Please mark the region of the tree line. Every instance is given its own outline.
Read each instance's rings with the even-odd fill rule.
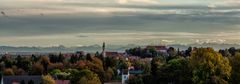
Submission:
[[[105,59],[100,53],[89,53],[85,55],[81,54],[72,54],[68,59],[62,53],[56,54],[50,54],[46,56],[34,56],[36,55],[28,56],[18,56],[14,57],[6,54],[0,57],[0,68],[4,75],[8,76],[21,75],[43,75],[43,84],[55,84],[53,77],[56,77],[61,80],[70,80],[72,84],[101,84],[107,82],[117,82],[121,81],[121,75],[118,70],[128,69],[130,67],[134,67],[135,70],[141,70],[144,72],[141,74],[130,75],[129,80],[126,82],[129,84],[229,84],[238,84],[238,81],[240,81],[240,50],[233,47],[217,51],[211,48],[202,48],[190,47],[185,50],[181,50],[170,47],[167,50],[166,54],[161,53],[156,51],[156,49],[152,48],[146,49],[138,47],[134,48],[128,49],[126,51],[127,54],[136,56],[142,59],[130,59],[126,60],[124,56],[117,57],[107,56]],[[143,61],[141,60],[146,58],[152,58],[152,61]]]

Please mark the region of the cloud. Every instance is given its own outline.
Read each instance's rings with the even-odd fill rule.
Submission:
[[[175,43],[211,42],[240,42],[239,40],[240,16],[239,18],[240,11],[238,6],[231,6],[234,2],[239,3],[237,0],[225,0],[224,2],[215,0],[188,0],[183,2],[182,0],[103,0],[61,0],[16,0],[0,0],[0,11],[4,11],[9,17],[0,16],[0,43],[8,45],[50,45],[54,44],[75,45],[82,43],[81,45],[89,44],[102,43],[102,41],[108,41],[115,44],[120,43],[124,44],[133,43],[148,43],[152,41],[160,42]],[[213,9],[210,9],[206,6],[212,5],[217,7]],[[220,6],[224,4],[231,7]],[[44,13],[44,17],[40,15]],[[14,2],[17,4],[12,4]]]
[[[199,33],[220,32],[229,30],[238,31],[240,27],[236,26],[240,23],[239,15],[240,11],[239,9],[224,9],[210,10],[202,8],[196,8],[188,6],[180,9],[172,7],[159,8],[155,6],[153,6],[142,8],[138,6],[138,8],[134,8],[114,7],[77,7],[73,6],[61,8],[58,9],[58,5],[55,9],[55,7],[47,9],[21,9],[23,12],[15,12],[18,10],[10,10],[4,11],[8,14],[8,18],[0,16],[0,36],[17,36],[36,35],[40,35],[45,34],[47,35],[63,33],[70,33],[93,32],[110,32],[114,31],[118,32],[145,31],[151,32],[155,31],[170,32],[182,32]],[[44,16],[39,15],[44,12]],[[26,30],[27,31],[18,32],[22,30]],[[193,36],[192,34],[188,37]]]
[[[128,0],[118,0],[117,2],[120,4],[124,4],[128,3]]]
[[[120,0],[116,1],[120,4],[124,4],[133,3],[138,3],[151,4],[157,4],[158,2],[159,1],[151,0]]]
[[[15,0],[18,1],[23,1],[36,2],[61,2],[66,0]]]
[[[135,43],[133,44],[150,44],[151,42],[155,43],[174,44],[180,44],[203,43],[236,43],[240,42],[239,35],[240,37],[240,32],[236,32],[212,33],[202,34],[198,33],[180,32],[137,32],[139,33],[134,32],[130,32],[128,33],[90,33],[70,34],[49,35],[35,36],[30,36],[10,37],[2,37],[1,36],[0,41],[3,45],[26,46],[51,46],[56,44],[69,46],[80,45],[86,45],[99,44],[103,42],[104,41],[110,44],[119,44],[119,45],[123,44],[123,45]],[[87,37],[78,37],[83,35],[85,36],[89,36]],[[231,37],[234,35],[231,33],[235,33],[235,37]],[[225,36],[221,35],[224,34]],[[237,39],[235,38],[238,37]]]
[[[172,40],[162,40],[163,42],[170,43],[175,42]]]

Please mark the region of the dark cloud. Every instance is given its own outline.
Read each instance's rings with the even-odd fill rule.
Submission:
[[[54,14],[50,15],[46,14],[43,16],[37,15],[39,16],[30,15],[32,16],[13,16],[8,18],[0,17],[0,36],[17,36],[40,35],[63,34],[71,33],[92,32],[121,32],[125,30],[131,32],[143,31],[147,31],[152,32],[152,31],[169,32],[188,32],[207,33],[219,31],[234,30],[236,25],[240,24],[240,19],[238,16],[240,13],[240,11],[227,8],[222,8],[211,10],[205,8],[201,8],[196,7],[195,9],[188,6],[184,7],[167,7],[163,8],[151,6],[146,8],[135,6],[131,8],[146,9],[148,11],[138,12],[114,12],[109,15],[107,14],[82,13],[66,14]],[[172,11],[170,13],[167,11]]]

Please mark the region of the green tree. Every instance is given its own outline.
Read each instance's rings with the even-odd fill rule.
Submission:
[[[86,60],[91,61],[92,61],[92,57],[90,53],[89,52],[86,56]]]
[[[51,63],[55,63],[58,62],[58,56],[54,54],[49,54],[49,59]]]
[[[229,60],[226,58],[225,58],[220,54],[216,52],[211,48],[201,48],[194,50],[191,57],[190,58],[190,63],[189,63],[192,69],[193,77],[192,79],[193,83],[201,84],[212,83],[225,83],[229,80],[231,73],[231,66],[229,64]]]
[[[143,67],[144,74],[150,74],[151,72],[151,64],[149,63],[145,63]]]
[[[28,71],[31,67],[31,60],[29,58],[25,57],[21,58],[23,57],[19,56],[16,58],[17,61],[16,65],[18,68],[22,68],[23,70]]]
[[[114,72],[112,68],[108,68],[106,72],[105,70],[105,79],[104,77],[105,81],[106,82],[107,82],[111,81],[114,75]]]
[[[50,72],[51,75],[55,75],[61,73],[61,70],[57,69],[55,69]]]
[[[13,65],[13,60],[9,59],[5,59],[7,60],[4,60],[5,68],[11,68]]]
[[[149,51],[152,55],[152,57],[158,56],[157,55],[157,53],[156,48],[150,48]]]
[[[117,66],[117,64],[118,60],[113,57],[106,57],[104,61],[105,61],[105,64],[106,68],[111,67],[112,68]]]
[[[42,73],[47,74],[48,70],[48,67],[50,63],[49,57],[45,56],[44,55],[41,59],[41,65],[43,65],[44,71],[44,72]]]
[[[66,72],[69,73],[70,73],[69,79],[70,77],[71,84],[77,84],[78,80],[80,79],[79,72],[77,69],[67,69]]]
[[[104,83],[105,75],[105,73],[103,72],[105,72],[103,68],[103,64],[101,60],[96,57],[92,57],[91,60],[93,61],[88,61],[87,63],[88,69],[96,73],[96,75],[97,73],[102,83]]]
[[[191,56],[192,49],[191,45],[185,52],[186,57],[187,56]]]
[[[85,69],[86,70],[81,70],[79,73],[80,80],[79,78],[78,83],[79,84],[101,84],[101,82],[98,76],[98,75],[93,72],[89,70]]]
[[[31,62],[35,63],[36,62],[39,60],[33,53],[31,57]]]
[[[165,77],[168,81],[168,83],[172,82],[170,83],[181,84],[191,84],[191,71],[188,66],[189,61],[187,59],[183,58],[177,58],[170,60],[162,70],[162,73],[166,73],[166,75],[164,75],[168,77]]]
[[[169,60],[177,55],[177,53],[175,49],[176,48],[171,47],[169,48],[168,48],[167,52],[168,52],[170,59]]]
[[[193,83],[191,81],[191,71],[188,66],[189,61],[185,58],[175,58],[171,60],[170,60],[166,63],[162,64],[158,64],[157,71],[156,69],[155,76],[153,73],[153,76],[151,84],[189,84]],[[144,78],[144,82],[147,82],[149,81],[145,81],[145,80]]]
[[[124,69],[128,69],[129,66],[131,66],[131,64],[128,60],[122,59],[120,59],[117,65],[117,68],[121,70]]]
[[[228,50],[231,55],[231,56],[235,56],[236,50],[236,48],[234,47],[229,48]]]
[[[98,51],[95,53],[96,58],[97,57],[100,57],[100,55]]]
[[[219,50],[219,53],[223,54],[221,55],[227,57],[231,56],[231,55],[228,50],[229,49],[224,49],[226,50]]]
[[[138,60],[134,61],[133,62],[134,69],[141,70],[145,69],[144,68],[144,63]]]
[[[58,58],[58,62],[62,62],[61,63],[63,62],[65,58],[63,54],[60,52]]]
[[[239,84],[240,78],[240,67],[239,69],[240,65],[240,53],[235,53],[237,54],[233,57],[228,58],[230,59],[231,67],[232,65],[231,79],[231,83],[234,84]]]
[[[154,76],[156,76],[158,71],[158,69],[159,71],[162,66],[163,64],[164,66],[164,62],[162,58],[160,57],[154,57],[152,61],[151,62],[151,74]]]
[[[69,59],[70,63],[77,63],[75,62],[79,61],[79,57],[76,55],[72,54],[70,60]]]

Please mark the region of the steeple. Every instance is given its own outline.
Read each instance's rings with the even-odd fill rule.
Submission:
[[[106,56],[105,55],[105,42],[103,42],[102,51],[102,55],[105,59]]]

